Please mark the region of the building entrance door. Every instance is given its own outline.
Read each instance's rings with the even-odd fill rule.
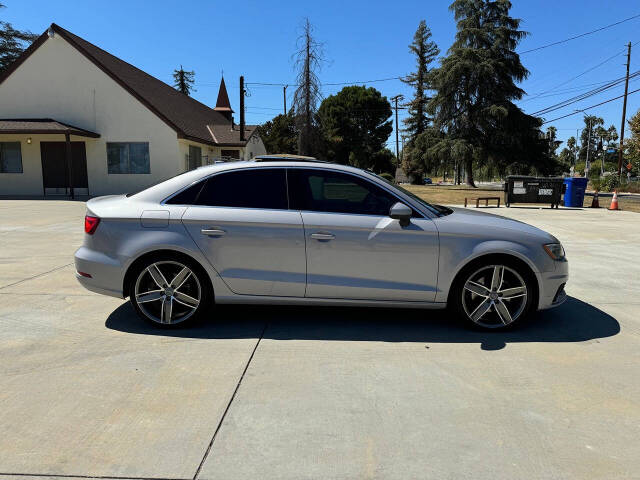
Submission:
[[[74,193],[81,195],[88,195],[88,183],[85,142],[70,142],[71,148],[71,165],[67,165],[66,142],[40,142],[44,195],[56,195],[54,194],[67,195],[71,192],[69,187],[74,187]],[[70,186],[70,176],[72,181]]]

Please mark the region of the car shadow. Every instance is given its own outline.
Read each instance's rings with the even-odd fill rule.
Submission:
[[[111,313],[105,323],[107,328],[133,334],[204,339],[257,338],[262,335],[266,338],[277,340],[320,340],[440,343],[478,343],[483,350],[500,350],[510,343],[521,342],[581,342],[616,335],[621,330],[618,321],[607,313],[570,296],[562,306],[536,313],[526,323],[504,332],[477,331],[466,327],[452,317],[448,311],[440,310],[339,307],[263,306],[221,305],[212,310],[211,317],[192,326],[170,329],[158,328],[139,319],[128,302],[123,304]]]

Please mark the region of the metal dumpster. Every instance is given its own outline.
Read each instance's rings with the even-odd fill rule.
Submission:
[[[588,183],[588,179],[583,177],[568,177],[564,179],[565,186],[564,205],[566,207],[582,207],[584,201],[585,191]]]
[[[561,202],[561,197],[565,187],[563,181],[563,177],[542,177],[520,176],[508,176],[505,185],[505,204],[508,208],[512,203],[542,203],[557,208]]]

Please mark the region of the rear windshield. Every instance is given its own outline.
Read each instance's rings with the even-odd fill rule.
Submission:
[[[161,180],[151,183],[147,185],[142,188],[126,194],[126,197],[130,197],[138,194],[152,187],[171,179],[174,178],[184,175],[191,172],[190,170],[178,174],[164,178]]]

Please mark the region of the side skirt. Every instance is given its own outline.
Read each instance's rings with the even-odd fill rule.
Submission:
[[[265,296],[241,295],[222,296],[216,295],[215,302],[219,304],[252,304],[275,305],[315,305],[338,306],[377,307],[378,308],[409,308],[432,309],[442,309],[446,308],[446,302],[391,301],[356,299],[309,298],[293,297]]]

